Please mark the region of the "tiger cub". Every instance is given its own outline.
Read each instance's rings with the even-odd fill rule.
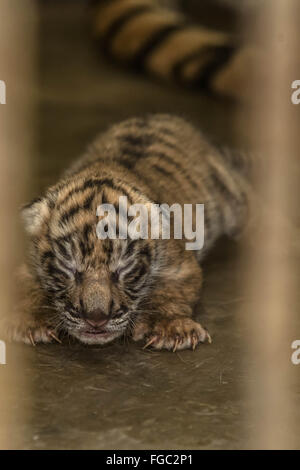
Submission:
[[[172,350],[196,347],[200,342],[211,341],[208,332],[194,319],[194,308],[200,296],[202,273],[199,263],[221,234],[235,235],[244,227],[247,208],[247,194],[243,162],[217,150],[189,123],[178,117],[160,114],[133,118],[115,125],[99,136],[80,159],[70,168],[56,185],[49,188],[44,196],[24,207],[22,211],[25,227],[30,239],[30,253],[28,266],[20,271],[23,298],[5,325],[6,334],[10,339],[27,343],[50,342],[67,334],[86,344],[105,344],[125,334],[154,348]],[[142,239],[98,238],[96,228],[98,220],[97,207],[101,204],[110,204],[116,207],[121,196],[126,197],[129,204],[188,204],[205,203],[205,240],[203,250],[186,250],[185,239],[154,239],[148,238]]]

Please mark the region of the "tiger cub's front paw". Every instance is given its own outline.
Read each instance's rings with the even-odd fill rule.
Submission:
[[[34,346],[38,343],[49,343],[54,341],[61,342],[57,336],[56,332],[52,329],[49,325],[41,323],[36,320],[32,318],[10,318],[12,319],[7,319],[1,322],[0,326],[1,330],[1,336],[3,335],[4,339],[14,342],[22,342],[26,344]]]
[[[207,342],[211,343],[211,338],[207,330],[204,328],[197,322],[188,317],[177,317],[174,319],[162,318],[151,324],[150,322],[144,321],[139,322],[135,327],[133,333],[133,340],[138,341],[144,339],[146,342],[144,348],[150,346],[156,349],[162,349],[173,350],[173,351],[191,348],[194,350],[199,343]]]

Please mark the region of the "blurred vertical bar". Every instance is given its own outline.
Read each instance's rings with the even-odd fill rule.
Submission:
[[[33,130],[32,109],[33,97],[35,42],[34,34],[35,26],[34,3],[30,0],[0,0],[0,78],[1,82],[0,119],[0,216],[1,223],[0,240],[0,313],[2,317],[9,314],[12,310],[15,291],[12,275],[20,259],[22,248],[22,236],[20,232],[18,209],[20,205],[26,198],[25,194],[28,181]],[[6,352],[6,365],[0,365],[0,449],[20,448],[22,444],[21,429],[24,429],[25,412],[21,400],[25,393],[26,382],[24,376],[24,363],[23,352],[16,347],[18,351],[17,356],[11,347]]]
[[[265,60],[258,75],[266,78],[262,81],[254,81],[253,92],[252,125],[252,134],[256,148],[263,161],[264,171],[256,175],[256,192],[265,205],[264,217],[260,220],[258,229],[250,233],[251,243],[246,255],[247,267],[246,289],[252,300],[247,316],[250,352],[249,357],[251,381],[248,392],[250,396],[250,434],[249,447],[261,449],[286,449],[296,447],[293,415],[296,411],[291,392],[292,379],[290,358],[291,352],[290,345],[295,336],[297,275],[296,270],[296,259],[291,247],[291,241],[297,237],[292,228],[292,222],[296,211],[299,169],[299,112],[291,102],[291,84],[297,77],[297,66],[299,62],[298,34],[299,22],[299,0],[265,0],[262,20],[258,26],[257,39],[264,54]]]

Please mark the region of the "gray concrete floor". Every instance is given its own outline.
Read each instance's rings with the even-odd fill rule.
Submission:
[[[247,448],[249,428],[246,418],[250,411],[250,405],[243,395],[249,382],[248,367],[245,361],[247,332],[242,322],[244,299],[240,287],[240,248],[231,242],[222,240],[205,264],[205,282],[203,297],[205,312],[202,316],[202,323],[208,327],[213,337],[213,344],[200,346],[195,352],[188,351],[173,353],[142,350],[140,345],[123,340],[103,348],[71,344],[39,346],[34,349],[24,346],[10,346],[8,353],[13,361],[25,356],[27,364],[23,374],[28,386],[21,402],[11,405],[14,410],[28,409],[28,419],[19,424],[19,435],[11,438],[22,448],[46,449],[50,448],[63,449],[173,449],[177,448],[210,449]],[[70,8],[65,1],[43,4],[40,9],[40,62],[39,67],[37,151],[33,196],[55,181],[61,170],[79,154],[94,135],[110,123],[131,115],[158,111],[179,113],[190,117],[213,138],[230,145],[247,142],[238,125],[245,120],[246,111],[227,102],[166,86],[119,69],[99,58],[89,40],[87,28],[80,18],[83,12],[82,5]]]

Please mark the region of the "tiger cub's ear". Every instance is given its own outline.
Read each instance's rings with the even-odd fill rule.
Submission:
[[[45,219],[49,217],[50,210],[48,202],[46,198],[37,198],[32,201],[21,208],[21,214],[24,224],[26,232],[31,235],[36,235],[39,231]]]

